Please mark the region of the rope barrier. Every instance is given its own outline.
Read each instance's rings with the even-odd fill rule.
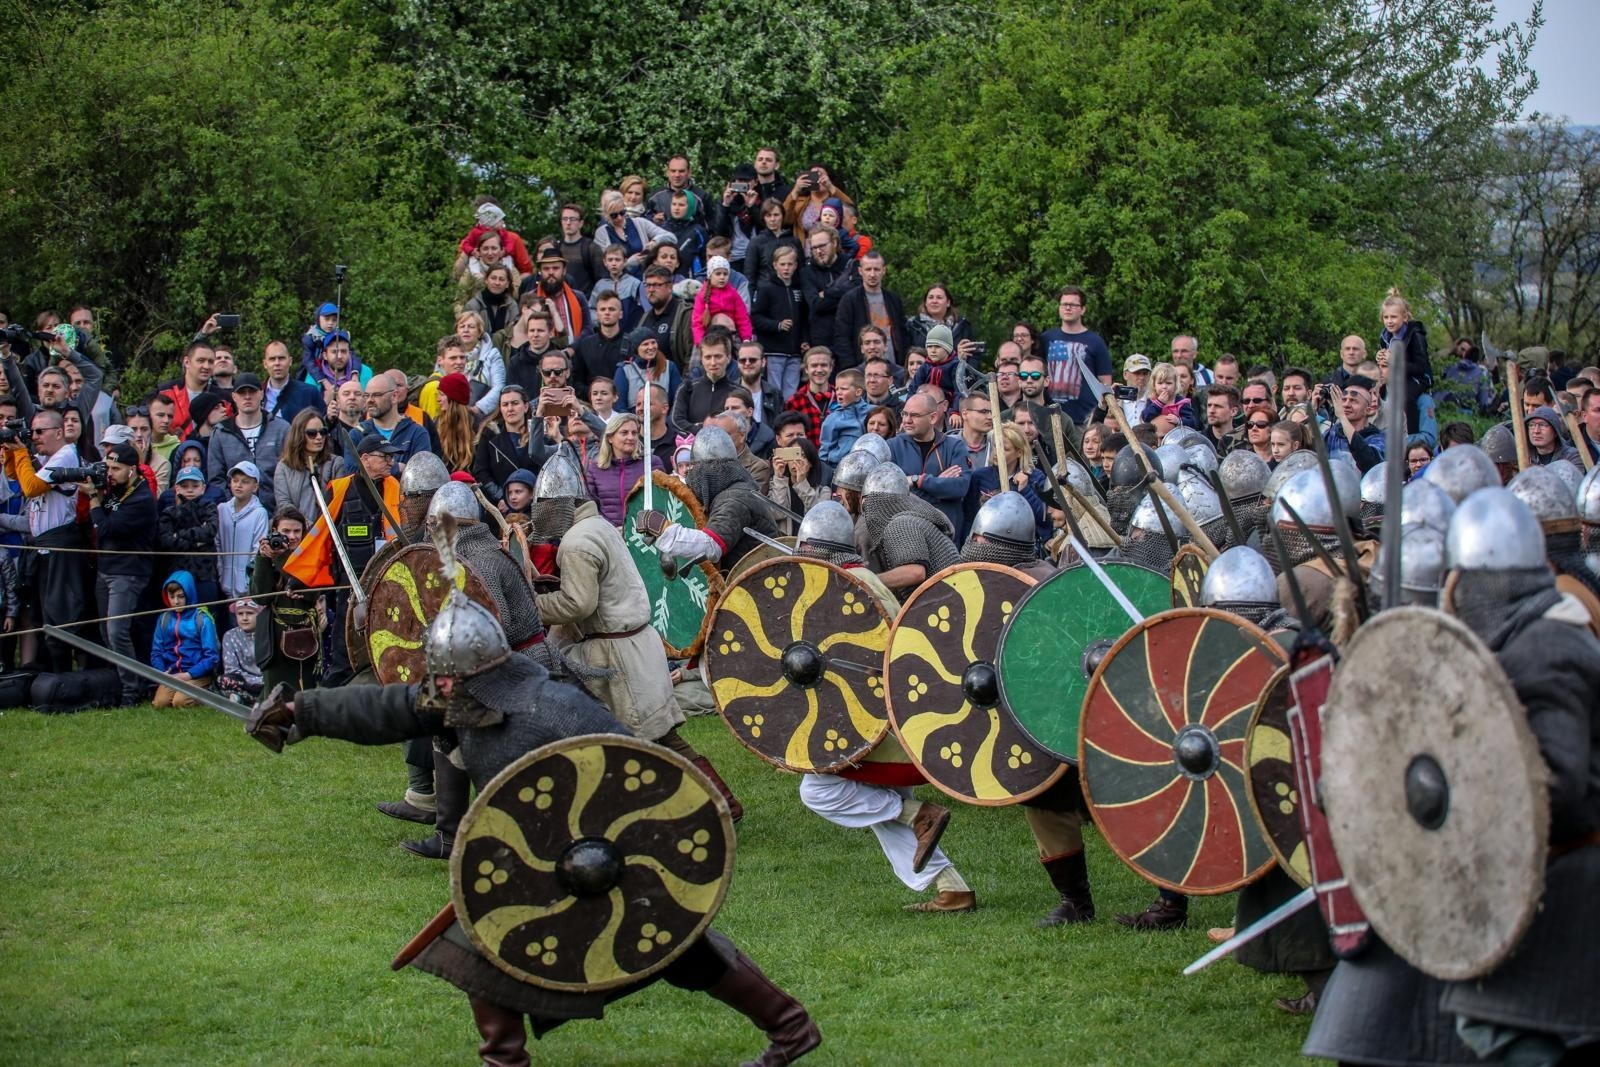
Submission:
[[[229,605],[240,599],[260,601],[272,597],[294,595],[307,598],[350,589],[350,585],[336,585],[302,590],[285,590],[183,605],[185,609]],[[75,629],[117,620],[160,614],[173,610],[170,606],[156,609],[147,609],[98,618],[85,619],[61,625],[65,628]],[[45,632],[41,626],[23,630],[17,630],[0,636],[17,637]]]
[[[0,547],[34,551],[42,553],[113,554],[120,556],[149,556],[172,557],[215,556],[258,556],[258,551],[233,551],[229,552],[196,550],[181,551],[175,550],[110,550],[95,548],[56,546],[44,546],[33,544],[20,544]]]

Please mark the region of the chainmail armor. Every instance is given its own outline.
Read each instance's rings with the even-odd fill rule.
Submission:
[[[926,567],[929,575],[960,562],[960,556],[950,538],[920,515],[906,511],[900,511],[890,517],[884,525],[880,536],[874,539],[868,558],[869,565],[880,574],[904,565],[920,564]]]
[[[531,543],[546,544],[558,543],[573,524],[576,503],[572,497],[560,497],[537,501],[531,507],[529,537]]]
[[[877,543],[890,519],[903,512],[918,516],[933,524],[942,535],[953,542],[955,532],[948,519],[937,508],[913,494],[908,497],[897,497],[880,494],[862,497],[861,506],[861,523],[867,530],[866,541],[869,547]]]
[[[1170,543],[1164,534],[1150,534],[1135,529],[1126,537],[1117,551],[1120,559],[1170,575],[1174,553]],[[1180,545],[1185,542],[1180,538]]]
[[[1460,571],[1452,593],[1452,612],[1494,650],[1503,642],[1495,640],[1498,635],[1521,627],[1528,616],[1541,614],[1558,601],[1561,595],[1554,589],[1554,575],[1546,568],[1500,571]]]
[[[813,543],[805,543],[796,548],[797,554],[806,558],[819,560],[842,567],[865,566],[865,559],[856,551],[836,551]]]
[[[457,558],[468,565],[483,582],[493,601],[508,642],[513,648],[541,634],[544,628],[527,583],[516,563],[501,549],[498,540],[484,523],[462,523],[455,544]]]
[[[400,500],[398,518],[409,540],[413,542],[420,540],[426,541],[427,534],[423,523],[434,494],[430,492],[411,496],[402,496]]]
[[[1577,529],[1552,534],[1547,527],[1545,534],[1545,540],[1548,558],[1558,574],[1567,575],[1580,581],[1593,593],[1600,597],[1600,575],[1590,566],[1590,557],[1582,550],[1580,533]]]
[[[1307,539],[1301,532],[1298,526],[1279,524],[1278,532],[1289,558],[1288,567],[1294,567],[1319,558],[1312,541]],[[1269,534],[1263,538],[1260,550],[1276,574],[1280,574],[1287,568],[1277,557],[1274,539]],[[1343,558],[1337,534],[1315,534],[1315,540],[1326,550],[1329,557],[1337,561]]]
[[[1284,622],[1277,619],[1288,615],[1276,602],[1233,602],[1217,601],[1208,607],[1236,615],[1265,630],[1284,628]]]
[[[1114,530],[1120,535],[1125,537],[1128,533],[1133,513],[1147,491],[1143,485],[1132,486],[1113,487],[1109,490],[1106,502],[1109,520]]]
[[[745,484],[753,492],[759,493],[759,488],[751,475],[737,459],[733,458],[694,463],[685,476],[685,482],[703,508],[709,511],[716,497],[730,486]]]
[[[1220,552],[1233,545],[1231,531],[1225,515],[1217,518],[1208,523],[1201,524],[1201,529]]]
[[[1033,549],[986,540],[969,539],[960,551],[960,562],[994,563],[1014,568],[1023,567],[1038,560],[1038,555]]]
[[[1363,501],[1360,508],[1360,522],[1363,530],[1369,537],[1378,535],[1381,531],[1385,505],[1381,502]]]

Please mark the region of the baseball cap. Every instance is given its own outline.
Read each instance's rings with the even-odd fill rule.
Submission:
[[[319,317],[325,315],[339,315],[339,310],[338,305],[332,302],[325,302],[316,310]]]
[[[347,331],[335,329],[326,333],[321,342],[321,348],[325,349],[335,341],[343,341],[348,344],[350,341],[350,336]]]
[[[1135,353],[1126,358],[1124,362],[1124,373],[1130,373],[1140,371],[1149,371],[1153,368],[1150,358],[1144,354]]]
[[[259,467],[252,461],[245,460],[234,464],[229,470],[230,476],[235,473],[244,473],[249,477],[259,481],[261,477]]]
[[[179,471],[174,484],[189,481],[204,482],[205,478],[203,473],[198,467],[184,467]]]
[[[261,391],[262,385],[259,376],[252,372],[245,372],[236,376],[231,389],[236,393],[242,390],[252,390]]]
[[[107,445],[127,444],[132,442],[134,438],[134,432],[129,426],[121,424],[109,425],[101,438],[100,444]]]
[[[360,442],[357,447],[357,454],[364,455],[374,453],[393,455],[402,453],[404,450],[377,433],[368,433]]]
[[[131,443],[121,442],[110,445],[106,450],[105,457],[127,466],[137,466],[139,462],[138,452]]]

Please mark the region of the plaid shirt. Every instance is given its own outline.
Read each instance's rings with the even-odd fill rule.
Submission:
[[[813,393],[809,381],[803,381],[785,405],[785,410],[801,412],[806,421],[806,433],[813,445],[820,448],[821,425],[833,400],[833,391]]]

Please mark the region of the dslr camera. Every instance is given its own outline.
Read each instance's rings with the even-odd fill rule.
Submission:
[[[0,444],[18,443],[27,446],[31,446],[33,439],[32,431],[25,419],[18,418],[7,419],[0,427]]]
[[[730,183],[730,187],[733,192],[741,195],[747,192],[750,187],[750,183],[746,181],[734,181]]]
[[[86,467],[64,467],[50,468],[53,483],[57,485],[82,482],[90,482],[103,491],[108,485],[108,465],[102,461]]]
[[[32,341],[48,342],[55,339],[55,334],[30,330],[19,324],[9,324],[0,331],[0,341],[10,346],[14,354],[24,354],[29,351]]]
[[[278,531],[272,531],[265,537],[269,547],[275,552],[281,552],[287,550],[289,546],[289,539],[287,535]]]

